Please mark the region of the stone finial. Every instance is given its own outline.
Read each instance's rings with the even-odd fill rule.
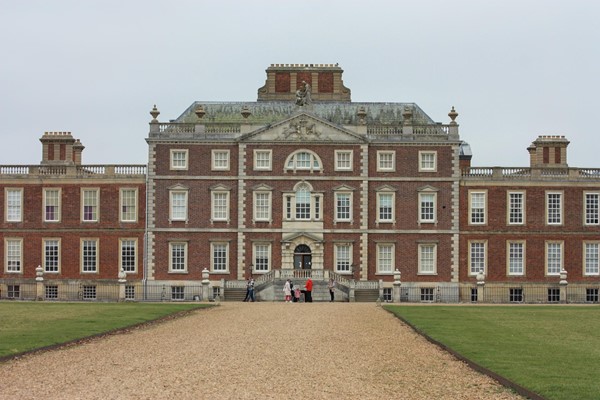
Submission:
[[[457,124],[455,120],[459,114],[456,112],[454,106],[452,106],[452,108],[448,115],[451,119],[451,120],[450,124],[453,125]]]
[[[206,113],[202,105],[199,105],[194,111],[196,115],[199,119],[202,119]]]
[[[210,273],[208,269],[206,268],[205,267],[202,271],[202,278],[203,280],[207,280],[209,279]]]
[[[150,114],[153,118],[151,122],[152,123],[158,123],[158,122],[157,118],[160,113],[156,106],[155,104],[150,112]]]
[[[483,269],[480,269],[476,276],[477,284],[477,285],[482,286],[485,284],[485,280],[484,282],[485,277]]]
[[[362,106],[358,109],[357,114],[357,115],[359,119],[359,123],[361,124],[365,124],[366,122],[366,118],[367,114],[366,110],[364,106]]]
[[[399,269],[395,269],[394,274],[394,284],[401,284],[401,271]]]
[[[402,114],[403,118],[405,124],[409,124],[412,122],[412,118],[413,114],[411,109],[409,107],[405,106]]]
[[[120,283],[122,283],[126,282],[126,272],[121,268],[118,274],[118,282]]]
[[[560,279],[559,284],[563,285],[567,285],[568,284],[567,279],[567,274],[568,274],[566,270],[565,269],[561,269],[560,274]]]
[[[44,280],[43,275],[44,275],[44,271],[40,264],[38,266],[35,271],[36,271],[36,280],[37,282],[41,282]]]
[[[246,119],[251,115],[251,112],[248,106],[246,105],[245,105],[242,107],[241,114],[245,120]]]

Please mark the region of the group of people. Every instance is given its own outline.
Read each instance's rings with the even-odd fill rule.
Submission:
[[[293,302],[299,302],[302,292],[304,295],[304,302],[312,302],[313,280],[309,277],[306,282],[304,290],[302,290],[298,287],[294,287],[293,282],[289,279],[286,280],[283,289],[286,303]],[[254,278],[249,278],[246,285],[246,294],[243,302],[255,302],[255,297],[254,289],[255,283]],[[330,302],[334,302],[335,282],[333,279],[329,279],[328,285],[328,289],[330,296]]]
[[[305,302],[312,302],[312,295],[313,283],[310,277],[306,282],[305,289],[301,291],[298,287],[294,288],[293,282],[289,279],[287,279],[284,285],[283,289],[286,303],[293,302],[298,302],[300,299],[300,294],[304,292],[305,298]],[[334,302],[335,282],[333,279],[330,279],[328,283],[328,289],[330,296],[330,302]]]

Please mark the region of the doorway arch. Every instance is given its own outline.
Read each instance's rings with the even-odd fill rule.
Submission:
[[[312,252],[309,246],[304,244],[299,244],[294,250],[294,269],[312,269]]]

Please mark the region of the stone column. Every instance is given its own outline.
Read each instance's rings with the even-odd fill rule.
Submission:
[[[36,270],[36,300],[40,301],[44,299],[44,280],[43,276],[44,272],[42,267],[39,264]]]
[[[476,277],[477,281],[478,296],[477,299],[478,302],[484,302],[485,288],[485,276],[483,270],[480,270]]]
[[[567,288],[568,284],[567,279],[567,271],[563,269],[560,272],[560,279],[559,283],[560,291],[560,303],[567,303]]]
[[[210,286],[209,288],[210,283],[209,276],[209,272],[207,268],[202,269],[202,282],[201,280],[202,286],[202,301],[208,301],[209,299],[209,292]]]
[[[401,301],[401,273],[397,268],[394,272],[393,294],[393,302],[396,303],[400,303]]]
[[[126,297],[125,293],[126,279],[126,274],[125,272],[122,268],[119,272],[118,277],[119,292],[118,299],[119,302],[125,301],[125,297]]]

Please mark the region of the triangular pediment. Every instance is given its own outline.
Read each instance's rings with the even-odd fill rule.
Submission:
[[[299,143],[314,142],[347,143],[364,143],[368,141],[366,137],[351,131],[343,127],[333,124],[328,121],[306,112],[302,112],[293,116],[263,127],[253,132],[248,133],[240,137],[240,142],[295,142]]]
[[[282,242],[292,242],[297,239],[300,238],[306,238],[310,242],[320,243],[323,242],[323,239],[317,236],[307,232],[297,232],[290,234],[282,238]]]

